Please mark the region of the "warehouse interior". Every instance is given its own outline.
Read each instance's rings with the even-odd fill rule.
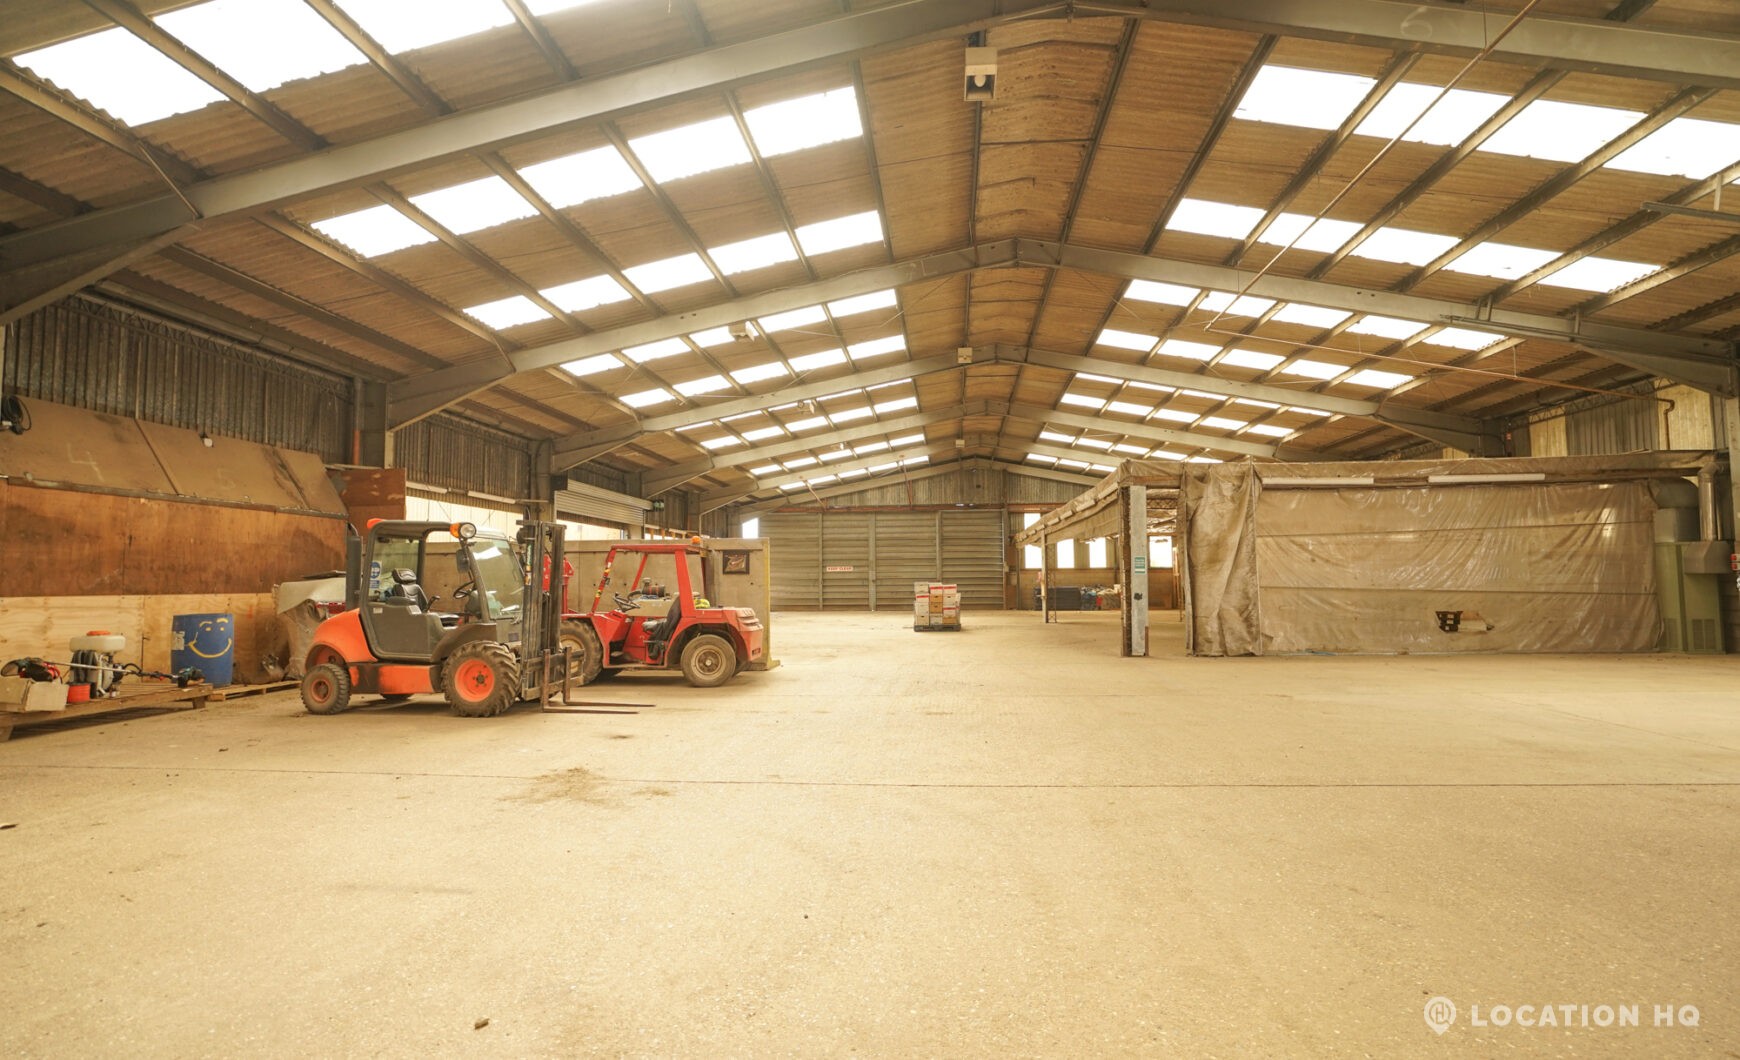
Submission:
[[[339,1052],[670,1055],[1417,1054],[1434,1049],[1702,1056],[1733,1049],[1740,727],[1731,686],[1740,639],[1733,460],[1739,441],[1740,10],[1721,0],[344,0],[12,0],[0,21],[0,618],[0,946],[15,957],[0,1045],[17,1055]],[[389,624],[426,646],[382,649]]]

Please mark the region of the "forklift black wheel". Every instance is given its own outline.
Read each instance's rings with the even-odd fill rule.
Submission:
[[[344,711],[350,704],[351,685],[348,670],[333,663],[325,663],[313,667],[305,674],[300,687],[302,701],[307,712],[318,715],[332,715]]]
[[[704,634],[691,639],[683,649],[680,661],[682,672],[690,684],[696,687],[716,687],[730,680],[736,672],[737,660],[735,651],[730,643],[718,635]]]
[[[602,668],[602,647],[595,628],[589,622],[577,621],[568,621],[561,624],[559,635],[559,646],[570,653],[570,679],[582,686],[598,681]]]
[[[443,666],[442,683],[445,696],[454,713],[468,717],[487,717],[505,713],[518,698],[519,683],[517,659],[505,645],[491,641],[472,641],[457,648]]]

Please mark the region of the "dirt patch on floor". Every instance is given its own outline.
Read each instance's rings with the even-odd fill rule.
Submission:
[[[600,806],[611,804],[605,790],[606,782],[590,771],[581,766],[540,775],[532,780],[529,790],[521,794],[508,797],[516,801],[543,803],[559,801],[578,801]]]

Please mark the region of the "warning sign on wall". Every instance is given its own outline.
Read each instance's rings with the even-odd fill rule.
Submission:
[[[850,565],[842,566],[826,566],[824,570],[828,573],[854,572],[854,567]]]

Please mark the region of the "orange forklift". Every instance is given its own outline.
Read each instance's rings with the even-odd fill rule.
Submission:
[[[347,610],[322,621],[307,657],[300,695],[308,712],[327,716],[348,709],[355,694],[377,695],[388,704],[439,691],[457,715],[480,718],[504,713],[516,702],[539,698],[560,685],[564,644],[577,644],[585,635],[579,627],[562,630],[562,584],[529,576],[531,571],[561,569],[565,529],[560,523],[521,521],[516,538],[473,524],[372,520],[361,537],[351,539],[347,560]]]
[[[679,669],[692,686],[715,687],[725,683],[747,664],[761,659],[764,649],[764,629],[752,608],[712,606],[708,567],[703,561],[708,551],[698,536],[687,542],[628,542],[611,547],[605,558],[603,572],[587,611],[564,624],[560,640],[580,660],[571,668],[576,680],[584,685],[627,669]],[[600,610],[607,589],[613,606]]]

